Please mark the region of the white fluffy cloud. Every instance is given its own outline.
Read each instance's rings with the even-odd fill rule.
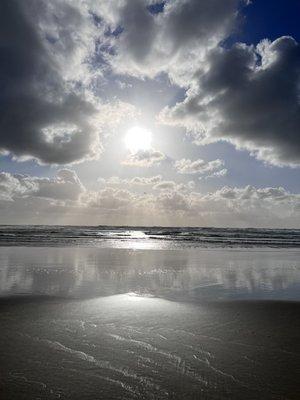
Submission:
[[[195,189],[195,182],[192,180],[186,183],[178,183],[174,181],[170,180],[163,180],[163,178],[160,174],[155,176],[147,177],[135,177],[128,179],[123,179],[116,176],[111,177],[106,179],[102,178],[99,178],[98,181],[101,185],[109,187],[114,187],[118,186],[122,187],[127,186],[125,187],[138,188],[147,186],[154,190],[161,191],[171,191],[186,192]]]
[[[157,176],[145,177],[141,177],[137,176],[129,179],[123,179],[117,176],[113,176],[107,179],[101,178],[98,179],[98,182],[108,185],[124,185],[145,186],[152,186],[162,181],[162,176],[160,175],[155,175]]]
[[[30,194],[36,192],[38,188],[38,186],[34,180],[24,175],[17,174],[13,175],[5,172],[0,172],[0,200],[12,200],[16,196],[21,196]]]
[[[81,198],[81,200],[85,206],[95,208],[105,209],[112,210],[123,208],[128,206],[133,203],[134,195],[127,190],[119,189],[109,187],[97,192],[89,193]]]
[[[155,202],[156,206],[159,210],[165,211],[173,213],[175,212],[190,211],[191,209],[191,202],[189,196],[187,196],[182,193],[176,191],[173,191],[169,192],[162,192],[158,197]]]
[[[246,201],[247,200],[269,200],[277,202],[292,200],[296,197],[287,192],[284,188],[280,187],[274,188],[270,187],[264,188],[256,188],[249,185],[243,188],[238,188],[224,187],[221,189],[216,191],[213,196],[218,199],[222,198],[230,200]]]
[[[206,175],[206,178],[211,177],[218,177],[226,175],[227,171],[226,169],[222,168],[224,165],[224,161],[219,159],[214,160],[207,162],[201,159],[198,159],[193,161],[189,159],[182,159],[176,161],[174,165],[176,171],[180,174],[191,174]]]
[[[38,219],[39,223],[59,223],[66,222],[91,224],[112,223],[124,224],[125,223],[185,225],[248,226],[275,227],[273,226],[298,227],[300,220],[300,195],[289,192],[281,187],[273,187],[257,188],[253,186],[238,187],[224,187],[208,194],[204,194],[196,191],[192,182],[185,185],[171,181],[161,181],[145,192],[135,191],[133,184],[131,189],[108,186],[96,191],[92,191],[85,188],[73,170],[59,170],[55,178],[40,178],[22,175],[14,175],[7,173],[0,173],[0,222],[31,223]]]
[[[123,165],[137,167],[152,167],[152,166],[160,164],[163,160],[166,160],[166,156],[160,151],[152,149],[148,150],[142,150],[135,152],[137,153],[132,153],[123,161],[122,162]]]
[[[177,186],[175,182],[173,181],[162,181],[154,185],[154,189],[159,190],[174,190],[176,187]]]

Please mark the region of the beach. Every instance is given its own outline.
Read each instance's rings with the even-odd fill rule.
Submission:
[[[0,369],[0,400],[300,400],[300,23],[300,1],[195,0],[0,0]]]
[[[2,399],[250,399],[299,399],[299,317],[300,253],[297,248],[207,248],[161,244],[155,249],[151,243],[132,239],[103,246],[0,246],[1,285],[0,310],[1,340],[0,349],[0,391]]]

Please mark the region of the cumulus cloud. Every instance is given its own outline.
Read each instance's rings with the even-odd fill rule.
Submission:
[[[227,140],[238,148],[245,148],[258,158],[272,164],[296,166],[300,165],[300,92],[300,46],[292,37],[282,37],[272,42],[264,40],[256,46],[242,44],[222,45],[236,27],[241,6],[248,1],[230,0],[177,0],[164,2],[156,14],[153,0],[75,0],[26,0],[2,0],[0,4],[0,154],[10,155],[17,160],[33,159],[44,164],[69,164],[98,158],[102,151],[101,141],[126,118],[135,118],[136,108],[120,99],[104,104],[98,96],[103,82],[110,89],[110,81],[116,80],[115,86],[123,86],[122,99],[126,97],[126,89],[136,82],[132,77],[152,78],[161,73],[183,89],[186,95],[184,100],[164,109],[160,116],[161,122],[186,128],[197,145]],[[64,213],[70,213],[75,223],[78,212],[86,223],[95,223],[94,215],[114,215],[121,218],[125,215],[146,215],[150,224],[157,215],[157,224],[166,214],[178,224],[184,216],[186,223],[213,224],[271,224],[299,214],[299,195],[290,193],[283,188],[225,187],[208,194],[195,192],[195,182],[180,183],[157,176],[122,179],[118,177],[99,180],[103,186],[97,192],[86,189],[74,171],[64,168],[51,178],[34,177],[20,174],[0,173],[0,207],[10,212],[12,220],[28,210],[27,218],[38,213],[52,224],[51,215],[58,219]],[[204,179],[226,176],[227,171],[221,159],[208,161],[183,158],[172,164],[177,173]],[[151,149],[130,154],[121,164],[134,167],[150,167],[158,165],[169,159],[160,150]],[[145,79],[142,85],[151,88],[154,84]],[[115,98],[115,88],[106,98]],[[147,193],[138,186],[147,186]],[[162,77],[161,82],[170,83]]]
[[[215,171],[204,177],[199,177],[199,180],[203,179],[203,178],[207,180],[207,179],[214,178],[218,178],[226,176],[228,174],[228,170],[225,168],[222,169],[217,171]]]
[[[262,227],[266,226],[297,226],[300,217],[298,210],[300,199],[300,195],[288,192],[283,187],[274,187],[258,188],[251,186],[246,186],[240,188],[224,187],[211,193],[205,194],[194,191],[181,192],[176,189],[171,191],[163,191],[158,197],[154,199],[154,205],[156,212],[163,212],[168,213],[178,220],[182,217],[185,224],[188,222],[192,224],[204,225],[231,226],[258,226]]]
[[[158,183],[162,180],[162,176],[160,175],[155,175],[157,176],[147,177],[135,177],[130,180],[130,183],[136,185],[153,185]]]
[[[190,181],[186,183],[179,183],[171,180],[167,181],[168,180],[163,180],[153,186],[154,190],[174,192],[178,192],[185,193],[189,192],[195,188],[195,183],[194,181]]]
[[[105,124],[116,121],[129,112],[124,103],[112,108],[95,96],[96,76],[101,77],[111,68],[111,73],[123,73],[128,76],[153,77],[162,72],[167,73],[170,79],[187,90],[186,99],[161,113],[161,121],[186,127],[197,132],[195,140],[198,144],[227,139],[239,148],[245,148],[262,160],[278,165],[299,165],[299,44],[289,37],[282,37],[273,42],[263,41],[257,47],[237,44],[229,48],[222,47],[222,43],[236,28],[242,6],[249,2],[242,0],[177,0],[165,2],[159,13],[151,12],[151,0],[117,0],[112,2],[83,0],[55,0],[51,2],[44,0],[3,0],[0,6],[0,34],[1,38],[0,59],[1,99],[0,122],[0,153],[13,155],[18,160],[34,159],[41,163],[52,164],[67,164],[98,158],[102,150],[100,136],[105,134]],[[137,155],[131,162],[138,164],[143,163]]]
[[[162,181],[154,185],[154,189],[159,190],[174,190],[176,187],[176,183],[173,181]]]
[[[66,65],[74,67],[74,73],[80,70],[79,66],[83,65],[92,33],[87,31],[88,19],[87,14],[83,15],[82,10],[68,2],[51,2],[30,0],[25,2],[18,0],[3,0],[0,6],[0,33],[1,39],[0,58],[1,98],[0,123],[0,151],[5,153],[9,152],[19,159],[28,159],[33,158],[43,163],[67,163],[95,157],[101,152],[97,132],[91,120],[97,111],[95,105],[88,101],[84,93],[77,90],[73,86],[76,76],[71,73],[72,67],[65,69]]]
[[[186,99],[171,109],[166,108],[161,116],[165,122],[184,126],[188,129],[192,129],[197,125],[198,135],[197,140],[199,144],[220,140],[228,140],[239,148],[245,148],[262,160],[275,165],[288,165],[295,166],[300,165],[300,105],[299,101],[300,63],[300,45],[290,37],[282,37],[272,42],[264,40],[255,47],[238,44],[229,49],[217,48],[211,51],[207,59],[207,67],[197,72],[197,87],[193,86],[188,92]]]
[[[124,186],[128,187],[137,188],[145,186],[152,187],[152,189],[160,191],[171,191],[186,192],[195,189],[195,181],[190,181],[186,183],[180,183],[170,180],[163,180],[163,178],[160,174],[155,176],[147,177],[135,177],[127,179],[123,179],[117,176],[113,176],[109,178],[105,179],[103,178],[99,178],[98,181],[101,185],[105,185],[109,187],[112,186]]]
[[[0,222],[30,223],[34,222],[43,223],[79,223],[92,224],[111,223],[126,224],[130,223],[151,224],[191,225],[240,226],[273,226],[295,227],[299,225],[300,217],[300,194],[291,193],[282,187],[270,187],[258,188],[253,186],[235,187],[226,186],[213,192],[205,194],[197,191],[192,183],[182,184],[171,181],[162,181],[154,186],[148,193],[131,190],[117,187],[108,186],[96,191],[85,189],[75,172],[67,169],[62,169],[52,178],[42,178],[16,174],[0,173]]]
[[[219,159],[214,160],[207,162],[201,159],[195,160],[193,161],[189,159],[180,159],[182,160],[177,160],[174,164],[176,171],[181,174],[197,174],[202,175],[207,174],[206,178],[211,177],[215,177],[222,176],[226,175],[227,171],[226,169],[221,169],[224,165],[224,161]]]
[[[126,103],[102,104],[100,99],[93,95],[93,83],[97,76],[101,77],[104,63],[97,49],[96,43],[105,41],[105,24],[96,24],[94,12],[102,5],[100,1],[93,3],[87,0],[72,1],[68,0],[56,0],[49,2],[45,0],[3,0],[0,5],[0,35],[1,39],[0,54],[1,105],[0,114],[0,154],[10,154],[16,159],[22,161],[32,159],[45,164],[69,164],[99,158],[102,148],[99,136],[104,135],[107,123],[117,122],[133,111]]]
[[[158,197],[155,202],[156,206],[159,210],[171,212],[176,212],[189,211],[191,208],[191,204],[189,196],[187,196],[182,193],[175,191],[171,191],[173,192],[162,192]]]
[[[75,172],[69,169],[63,169],[58,171],[56,178],[36,178],[35,181],[38,185],[38,189],[35,193],[35,196],[55,199],[62,200],[72,200],[76,201],[82,193],[86,190]]]
[[[236,27],[242,5],[248,5],[249,1],[204,1],[190,0],[166,2],[162,10],[157,14],[149,12],[146,1],[140,0],[118,2],[114,12],[114,23],[121,29],[114,41],[115,52],[110,61],[116,71],[132,75],[153,77],[160,72],[166,72],[171,80],[187,90],[186,99],[175,106],[164,110],[159,118],[161,122],[185,127],[195,133],[195,143],[202,144],[220,140],[227,140],[237,147],[246,149],[258,158],[274,165],[298,166],[300,162],[299,127],[299,44],[290,37],[282,37],[272,42],[264,40],[256,46],[241,44],[236,44],[231,47],[223,47],[222,43]]]
[[[16,174],[15,175],[5,172],[0,172],[0,200],[7,200],[11,201],[15,196],[22,196],[30,194],[35,192],[38,190],[38,186],[34,180],[24,175]]]
[[[126,185],[147,186],[152,186],[162,181],[162,176],[160,175],[155,175],[157,176],[145,177],[141,177],[137,176],[129,179],[123,179],[117,176],[113,176],[107,179],[101,178],[98,179],[98,182],[108,185]]]
[[[137,167],[152,167],[152,166],[160,164],[163,160],[166,160],[166,156],[161,152],[157,150],[151,149],[149,150],[142,150],[135,152],[137,153],[132,153],[123,161],[122,162],[123,165]]]
[[[221,189],[216,191],[213,195],[216,198],[222,198],[232,200],[260,200],[283,201],[290,200],[295,198],[295,196],[291,194],[281,187],[274,188],[270,187],[264,188],[256,188],[250,185],[245,186],[247,187],[241,188],[233,188],[225,186]]]
[[[60,169],[54,178],[42,178],[19,174],[12,174],[4,172],[0,172],[0,199],[12,201],[18,198],[36,197],[60,200],[71,200],[75,201],[78,200],[80,195],[86,191],[83,185],[75,172],[69,169]]]
[[[238,5],[246,2],[237,0],[206,0],[202,1],[194,0],[178,0],[166,2],[160,13],[151,13],[148,6],[150,1],[142,0],[127,0],[123,2],[116,2],[106,9],[102,16],[109,22],[119,29],[119,34],[114,36],[113,45],[115,51],[110,61],[115,70],[122,73],[139,76],[148,76],[152,77],[161,72],[167,72],[172,79],[184,85],[184,77],[190,73],[191,66],[197,60],[201,60],[206,50],[214,46],[226,37],[231,32],[238,17]]]
[[[104,209],[113,210],[122,208],[126,207],[132,203],[133,203],[134,195],[127,190],[119,189],[109,187],[97,192],[89,193],[85,196],[83,196],[81,200],[87,207],[100,208]]]

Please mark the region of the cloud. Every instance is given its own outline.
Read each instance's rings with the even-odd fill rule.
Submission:
[[[157,183],[153,188],[157,190],[174,190],[176,187],[176,183],[173,181],[164,181]]]
[[[181,174],[197,174],[201,175],[206,174],[210,175],[206,177],[219,176],[224,176],[228,170],[221,169],[224,165],[224,161],[219,159],[214,160],[207,162],[201,159],[193,161],[189,159],[180,159],[182,160],[177,160],[174,164],[176,171]]]
[[[99,182],[103,184],[110,185],[124,185],[145,186],[152,186],[162,181],[162,176],[160,175],[155,175],[157,176],[147,177],[141,177],[137,176],[129,179],[123,179],[117,176],[113,176],[107,179],[99,178],[98,181]]]
[[[142,167],[152,167],[152,166],[160,164],[163,160],[166,160],[166,156],[161,152],[157,150],[151,149],[149,150],[141,150],[135,153],[131,153],[122,163],[122,164],[127,166]]]
[[[184,76],[190,72],[191,66],[196,60],[200,60],[207,49],[213,47],[230,34],[238,17],[238,5],[245,2],[237,0],[205,0],[201,1],[195,0],[178,0],[166,2],[160,13],[151,13],[147,6],[149,2],[142,0],[128,0],[123,2],[116,2],[102,13],[102,17],[119,29],[119,35],[113,35],[113,44],[114,52],[110,59],[111,64],[117,72],[138,76],[148,76],[152,77],[161,72],[167,72],[172,79],[184,85]]]
[[[58,200],[70,200],[74,201],[78,200],[80,195],[86,191],[83,185],[75,172],[69,169],[60,169],[54,178],[42,178],[19,174],[12,174],[4,172],[0,172],[0,199],[9,201],[13,201],[18,198],[37,197]]]
[[[183,192],[189,191],[195,188],[195,181],[190,181],[186,183],[177,183],[174,181],[169,180],[169,181],[163,179],[161,175],[157,175],[150,177],[135,177],[127,179],[123,179],[117,176],[113,176],[107,179],[101,178],[98,179],[98,182],[109,187],[112,186],[124,186],[128,187],[130,186],[133,188],[137,187],[150,186],[154,190],[163,190]]]
[[[63,169],[58,171],[56,178],[36,178],[35,181],[38,185],[38,189],[35,193],[35,196],[60,200],[71,200],[75,201],[78,200],[80,195],[85,192],[85,188],[75,172],[69,169]]]
[[[154,186],[153,191],[143,192],[131,190],[117,187],[107,186],[97,191],[89,190],[83,186],[76,173],[68,169],[61,169],[54,178],[43,178],[17,174],[0,173],[0,223],[11,223],[84,224],[135,224],[221,226],[298,227],[300,219],[300,194],[292,193],[281,187],[266,187],[258,188],[253,186],[235,187],[225,186],[213,192],[205,194],[196,191],[193,183],[182,184],[171,181],[162,181]]]
[[[120,209],[128,206],[133,203],[134,195],[127,190],[119,189],[108,187],[98,192],[90,193],[82,197],[81,201],[88,207],[104,209],[113,210]]]
[[[134,108],[120,101],[115,104],[103,104],[98,96],[101,79],[107,83],[112,78],[120,79],[115,74],[122,73],[128,76],[153,77],[164,71],[173,82],[186,89],[186,99],[175,106],[164,110],[160,119],[165,123],[183,126],[195,133],[194,141],[200,144],[221,140],[228,140],[238,148],[245,148],[259,158],[272,164],[296,166],[300,164],[299,135],[299,44],[290,37],[283,37],[271,42],[265,40],[257,46],[237,44],[229,48],[222,47],[223,41],[236,29],[240,16],[240,9],[249,2],[236,0],[177,0],[165,2],[159,13],[149,11],[150,2],[146,0],[118,0],[114,2],[81,0],[75,1],[65,0],[49,2],[45,0],[4,0],[0,6],[0,32],[2,43],[0,51],[1,106],[0,113],[0,154],[11,154],[17,160],[33,159],[43,164],[69,164],[99,158],[102,152],[101,139],[110,130],[105,127],[119,124],[126,115],[135,113]],[[147,163],[140,155],[129,157],[127,165]],[[154,153],[150,164],[156,163]]]
[[[15,174],[15,175],[5,172],[0,172],[0,199],[3,200],[12,201],[15,196],[22,196],[30,194],[35,192],[38,190],[38,186],[34,180],[24,175]]]
[[[194,191],[181,192],[176,189],[172,191],[163,191],[154,201],[154,206],[157,213],[163,212],[168,213],[175,219],[180,220],[185,224],[189,223],[193,225],[238,226],[258,226],[262,227],[266,226],[297,226],[300,216],[298,210],[300,199],[300,195],[291,193],[280,187],[275,187],[257,188],[253,186],[238,187],[224,187],[211,193],[205,194]]]
[[[162,192],[157,198],[155,203],[158,210],[163,211],[176,212],[189,211],[191,207],[190,198],[187,196],[179,192],[175,191],[171,192]]]
[[[0,5],[0,34],[1,38],[0,57],[1,102],[0,115],[0,154],[10,154],[18,161],[33,159],[43,164],[69,164],[99,158],[102,152],[100,137],[107,134],[107,125],[116,124],[134,110],[121,101],[110,104],[101,104],[101,100],[93,94],[95,80],[102,76],[105,63],[99,53],[96,64],[97,43],[105,40],[105,27],[95,22],[93,11],[102,2],[92,3],[87,0],[74,1],[64,0],[56,0],[49,2],[45,0],[29,0],[25,2],[21,0],[3,0]]]
[[[195,183],[194,181],[190,181],[186,183],[178,183],[174,181],[168,180],[170,181],[164,180],[166,181],[162,181],[154,185],[153,188],[155,190],[174,192],[178,192],[185,193],[189,192],[195,188]]]
[[[213,172],[210,174],[204,177],[199,177],[199,180],[203,179],[203,178],[207,180],[207,179],[212,178],[216,178],[223,177],[227,175],[228,171],[226,168],[223,168],[223,169]]]
[[[130,180],[130,184],[131,183],[135,185],[154,185],[158,183],[162,180],[162,176],[160,175],[155,175],[157,176],[147,177],[135,177]]]
[[[101,152],[97,130],[91,121],[97,112],[96,106],[85,96],[84,92],[75,88],[76,80],[82,77],[86,71],[84,60],[91,48],[94,35],[87,13],[83,13],[83,8],[77,7],[66,1],[57,1],[51,2],[30,0],[25,2],[18,0],[4,1],[0,4],[0,30],[1,42],[0,57],[1,99],[0,122],[0,151],[13,154],[18,159],[35,159],[42,163],[64,164],[97,157]]]
[[[192,130],[196,127],[198,134],[196,141],[200,144],[221,140],[228,140],[238,148],[245,148],[258,158],[271,164],[296,166],[300,166],[300,105],[299,101],[300,63],[300,45],[290,37],[282,37],[272,42],[265,40],[259,43],[257,47],[238,44],[229,49],[217,48],[211,51],[207,59],[207,68],[198,71],[197,85],[190,88],[184,101],[171,108],[166,108],[161,115],[161,119],[167,123],[180,125]]]
[[[213,195],[216,199],[225,198],[223,199],[243,201],[250,200],[268,200],[277,202],[280,201],[284,201],[294,199],[295,196],[291,194],[281,187],[274,188],[270,187],[264,188],[256,188],[250,185],[243,188],[236,188],[226,187],[226,186],[221,189],[216,191]]]

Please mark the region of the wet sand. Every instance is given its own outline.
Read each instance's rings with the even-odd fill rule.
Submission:
[[[299,318],[300,304],[293,302],[259,301],[229,301],[200,304],[177,302],[151,297],[143,297],[132,294],[123,294],[88,300],[71,300],[31,297],[25,301],[19,298],[2,299],[0,307],[1,340],[0,349],[0,391],[2,399],[227,399],[299,399]]]
[[[141,399],[162,399],[295,400],[300,398],[299,383],[300,354],[299,349],[300,313],[299,290],[299,251],[236,251],[180,250],[176,251],[69,248],[2,248],[0,253],[0,398],[5,400],[62,399],[88,400]]]

